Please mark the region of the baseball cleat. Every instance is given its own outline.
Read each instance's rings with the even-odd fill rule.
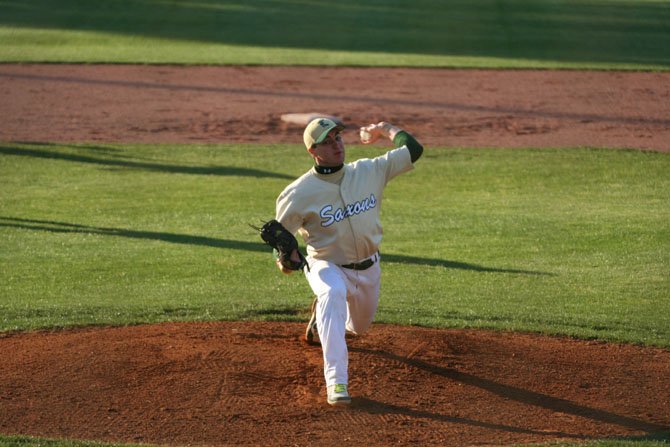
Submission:
[[[327,387],[327,400],[330,405],[336,406],[349,405],[351,402],[351,398],[348,392],[346,384],[335,384]]]
[[[315,339],[318,335],[316,319],[316,310],[317,298],[315,298],[313,302],[311,310],[312,310],[310,319],[307,325],[305,335],[305,339],[308,344],[314,344]]]

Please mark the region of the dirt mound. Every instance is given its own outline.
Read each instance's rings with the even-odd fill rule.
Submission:
[[[294,323],[224,322],[216,323],[163,324],[127,327],[10,334],[0,337],[0,433],[51,437],[184,445],[342,445],[451,445],[498,444],[639,435],[670,429],[669,398],[670,354],[667,350],[520,334],[375,325],[367,335],[350,339],[351,409],[334,409],[325,403],[320,346],[308,346],[298,338],[303,326]]]

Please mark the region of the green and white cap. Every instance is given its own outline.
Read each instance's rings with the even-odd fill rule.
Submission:
[[[340,131],[344,129],[344,125],[327,118],[316,118],[311,121],[304,130],[303,139],[308,150],[316,144],[320,144],[324,141],[331,130],[338,128]]]

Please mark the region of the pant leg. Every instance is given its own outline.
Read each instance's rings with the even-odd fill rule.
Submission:
[[[372,323],[378,307],[380,288],[380,281],[381,273],[379,261],[367,270],[361,271],[342,269],[343,273],[347,279],[349,293],[347,298],[348,306],[348,313],[347,317],[346,330],[359,335],[365,333]]]
[[[324,363],[324,374],[327,386],[338,384],[348,384],[348,352],[345,337],[345,327],[347,319],[347,282],[341,270],[337,265],[324,261],[310,260],[310,271],[305,273],[311,288],[317,297],[316,317],[319,336],[322,347]]]

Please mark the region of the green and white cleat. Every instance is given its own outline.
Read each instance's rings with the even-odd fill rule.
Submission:
[[[327,400],[330,405],[337,406],[349,405],[351,402],[351,398],[348,392],[346,384],[335,384],[327,387]]]

